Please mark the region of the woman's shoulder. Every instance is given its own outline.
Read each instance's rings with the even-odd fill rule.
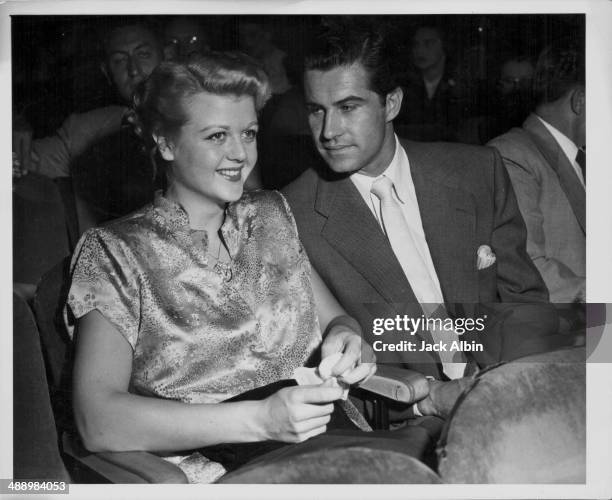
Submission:
[[[239,210],[249,210],[253,213],[254,212],[262,213],[263,212],[275,211],[284,216],[288,213],[288,205],[284,197],[279,191],[273,190],[266,190],[260,189],[258,190],[246,191],[238,201],[236,205]]]
[[[129,245],[130,241],[147,230],[151,220],[152,205],[150,204],[130,214],[89,229],[84,232],[77,246],[77,249],[87,244],[102,244],[109,248],[116,246],[120,246]]]

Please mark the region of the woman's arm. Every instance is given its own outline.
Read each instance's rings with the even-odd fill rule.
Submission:
[[[376,358],[371,346],[362,339],[361,328],[358,322],[347,314],[327,287],[313,267],[311,281],[313,289],[319,322],[322,330],[325,332],[321,352],[322,359],[339,352],[344,353],[337,363],[332,367],[331,373],[334,377],[342,375],[342,380],[349,384],[362,382],[374,374],[376,370]]]
[[[324,431],[334,406],[330,402],[342,397],[342,389],[337,387],[316,387],[306,386],[284,388],[265,400],[212,404],[191,404],[136,395],[128,392],[132,363],[132,350],[129,344],[106,318],[95,309],[79,319],[74,372],[74,407],[77,426],[86,447],[92,451],[124,451],[133,450],[170,451],[195,448],[222,443],[250,442],[271,439],[287,442],[299,442]]]

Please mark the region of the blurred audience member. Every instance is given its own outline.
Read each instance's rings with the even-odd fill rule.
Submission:
[[[534,111],[519,128],[514,128],[505,134],[492,140],[490,144],[499,150],[510,175],[528,231],[527,250],[548,286],[552,303],[585,302],[585,160],[586,131],[585,126],[586,108],[584,51],[572,45],[559,44],[546,48],[539,57],[534,76],[534,92],[537,104]]]
[[[421,26],[416,31],[412,39],[411,52],[411,61],[418,72],[404,86],[404,99],[397,120],[398,133],[407,138],[422,141],[457,141],[460,124],[468,115],[469,105],[467,90],[464,84],[456,76],[448,57],[443,30],[438,26]]]
[[[286,53],[273,43],[273,34],[271,29],[265,21],[257,19],[254,20],[249,17],[241,17],[238,24],[239,48],[262,64],[270,80],[273,95],[276,94],[282,94],[287,91],[291,87],[285,67],[285,63]]]
[[[18,175],[24,175],[29,170],[53,178],[70,176],[71,161],[98,140],[118,131],[124,118],[135,86],[147,76],[161,61],[161,50],[156,37],[152,31],[143,25],[122,25],[109,31],[103,42],[104,50],[104,58],[101,64],[102,72],[114,90],[116,105],[95,109],[84,113],[72,114],[68,117],[54,135],[33,141],[31,150],[22,146],[31,142],[31,130],[25,125],[14,128],[14,143],[20,145],[14,154],[13,170]]]
[[[532,86],[533,81],[534,65],[531,57],[524,54],[502,56],[495,88],[490,88],[489,97],[484,96],[480,107],[484,116],[481,123],[480,138],[483,143],[509,130],[513,127],[519,127],[533,109],[535,105]]]
[[[164,44],[163,48],[164,56],[164,60],[173,61],[191,61],[201,56],[210,50],[208,38],[204,29],[198,19],[191,16],[174,16],[169,19],[164,30]]]

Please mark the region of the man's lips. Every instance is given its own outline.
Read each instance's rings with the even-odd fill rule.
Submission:
[[[323,146],[323,150],[330,152],[335,152],[342,151],[351,147],[353,146],[349,145],[336,145],[334,146]]]

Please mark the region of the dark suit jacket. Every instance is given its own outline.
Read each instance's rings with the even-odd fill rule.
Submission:
[[[431,255],[450,315],[471,316],[479,313],[477,303],[510,302],[546,302],[548,298],[545,285],[526,252],[525,246],[526,232],[509,179],[499,155],[494,149],[456,144],[429,144],[401,141],[408,155],[424,230]],[[371,342],[377,339],[372,333],[372,318],[407,314],[418,317],[421,313],[414,294],[392,249],[371,212],[348,177],[309,170],[283,190],[293,211],[301,239],[312,263],[335,296],[347,311],[360,322],[366,339]],[[385,357],[434,375],[438,375],[437,356],[421,352],[407,360],[406,353],[388,353]],[[477,251],[480,245],[489,245],[497,257],[496,263],[487,269],[477,270]],[[427,366],[412,366],[421,363]]]

